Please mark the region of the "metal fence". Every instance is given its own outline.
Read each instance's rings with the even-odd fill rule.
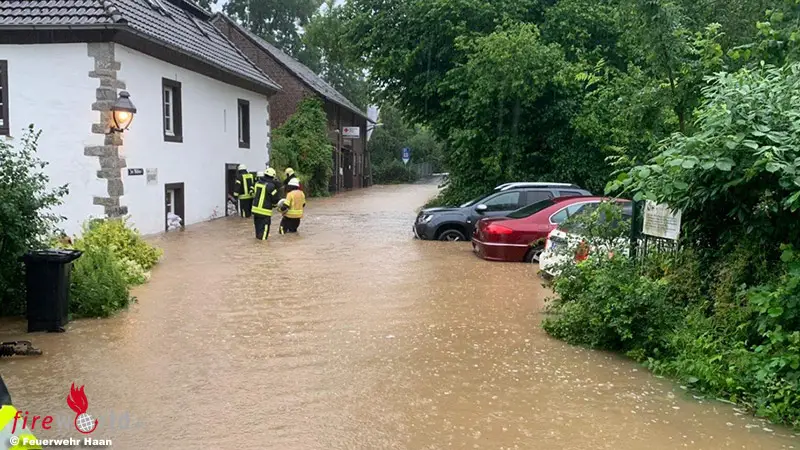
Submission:
[[[643,221],[644,201],[637,201],[633,203],[633,211],[631,224],[630,245],[630,253],[631,257],[639,261],[654,253],[676,253],[679,249],[679,245],[677,241],[658,237],[650,236],[643,233]]]
[[[433,174],[433,164],[430,162],[425,162],[421,163],[414,163],[410,164],[410,169],[416,173],[419,178],[428,177]]]

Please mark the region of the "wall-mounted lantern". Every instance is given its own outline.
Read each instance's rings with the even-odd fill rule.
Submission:
[[[112,116],[112,121],[111,132],[123,132],[127,130],[130,125],[137,110],[130,100],[130,94],[126,91],[121,91],[115,103],[111,108]]]

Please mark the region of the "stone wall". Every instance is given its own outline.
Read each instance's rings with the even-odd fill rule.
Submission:
[[[99,84],[96,90],[96,101],[91,105],[92,110],[98,112],[98,122],[92,124],[91,133],[104,135],[104,146],[85,146],[84,155],[90,157],[98,157],[101,169],[96,173],[98,178],[106,180],[107,184],[107,196],[94,196],[93,203],[104,208],[107,217],[117,217],[127,214],[127,207],[120,205],[120,197],[124,195],[124,185],[121,170],[126,167],[125,159],[120,155],[122,143],[122,133],[115,133],[107,134],[111,117],[111,109],[117,98],[119,89],[125,89],[125,83],[117,78],[117,72],[121,69],[121,64],[115,60],[115,43],[88,43],[88,56],[94,59],[94,70],[89,73],[89,77],[98,80]]]

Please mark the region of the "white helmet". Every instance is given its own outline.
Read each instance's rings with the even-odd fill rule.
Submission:
[[[247,170],[247,168],[245,164],[242,164],[238,165],[238,170]]]
[[[288,186],[300,187],[300,183],[298,179],[297,178],[293,178],[288,182]]]
[[[261,171],[257,172],[257,177],[261,178],[262,177],[266,176],[265,175],[264,171]]]

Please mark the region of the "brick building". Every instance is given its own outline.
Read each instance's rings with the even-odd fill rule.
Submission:
[[[225,15],[217,14],[212,20],[215,26],[267,75],[281,86],[282,90],[270,98],[270,125],[273,129],[280,126],[294,113],[299,102],[307,95],[315,95],[323,101],[328,120],[329,139],[333,147],[334,171],[330,185],[331,192],[336,192],[346,189],[365,187],[371,185],[370,159],[367,150],[367,127],[370,122],[366,114],[307,67],[269,43],[242,27]],[[357,129],[358,137],[354,136]]]

